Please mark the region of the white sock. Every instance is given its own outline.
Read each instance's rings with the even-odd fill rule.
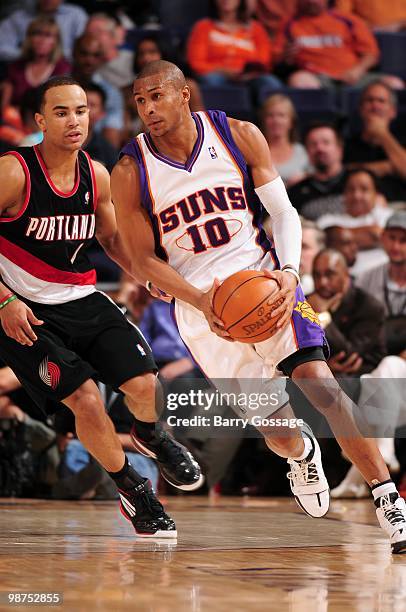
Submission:
[[[387,495],[391,493],[397,493],[397,490],[395,485],[393,481],[387,481],[385,482],[377,485],[372,488],[372,492],[374,500],[376,500],[380,497],[384,495]]]
[[[307,435],[304,435],[303,438],[304,446],[304,450],[303,452],[300,456],[292,458],[296,461],[301,461],[305,459],[306,459],[313,449],[313,447],[312,443],[310,439]]]

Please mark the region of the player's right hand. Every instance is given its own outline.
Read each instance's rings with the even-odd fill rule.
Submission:
[[[32,328],[31,325],[42,325],[44,321],[37,319],[32,311],[25,303],[18,299],[10,303],[1,310],[0,311],[0,318],[3,329],[7,336],[26,346],[32,346],[37,339],[37,337]]]
[[[220,285],[220,280],[215,279],[211,288],[211,289],[203,294],[202,299],[199,305],[199,309],[203,312],[209,325],[211,330],[217,335],[227,341],[234,342],[234,340],[226,330],[223,321],[216,316],[213,309],[213,300],[215,292]]]

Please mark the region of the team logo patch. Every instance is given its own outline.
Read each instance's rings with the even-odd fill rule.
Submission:
[[[49,386],[54,390],[55,390],[59,383],[61,374],[59,366],[53,362],[49,361],[47,356],[41,362],[39,366],[39,375],[41,379],[45,384]]]
[[[298,312],[303,318],[308,319],[313,323],[320,325],[320,321],[318,316],[307,301],[299,301],[294,309],[294,311]]]
[[[208,150],[212,159],[217,159],[218,157],[217,153],[214,146],[210,146],[209,148],[208,146]]]

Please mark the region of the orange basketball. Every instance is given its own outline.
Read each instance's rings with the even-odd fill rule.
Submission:
[[[282,301],[277,297],[280,287],[278,282],[268,277],[262,271],[246,270],[234,274],[225,280],[219,287],[215,293],[213,301],[213,309],[215,313],[223,322],[227,330],[232,338],[244,343],[258,343],[270,338],[276,331],[276,324],[282,314],[276,318],[272,317],[272,312]]]

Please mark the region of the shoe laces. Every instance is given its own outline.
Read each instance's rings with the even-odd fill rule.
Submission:
[[[184,465],[188,460],[192,463],[195,468],[199,468],[198,464],[190,452],[179,444],[174,441],[166,432],[162,432],[161,437],[162,448],[169,454],[170,454],[171,458],[176,460],[177,464],[180,466]]]
[[[291,466],[291,470],[286,476],[295,484],[302,485],[311,484],[315,484],[319,482],[319,477],[316,464],[314,462],[298,461],[292,460],[289,462]]]
[[[396,526],[398,523],[405,522],[405,516],[401,509],[398,508],[394,502],[392,502],[389,495],[383,495],[380,499],[380,508],[382,508],[385,517],[391,524]]]
[[[148,489],[148,484],[146,481],[144,484],[136,489],[136,499],[140,500],[147,508],[150,513],[159,514],[164,515],[164,509],[162,505],[156,497],[152,490]]]

